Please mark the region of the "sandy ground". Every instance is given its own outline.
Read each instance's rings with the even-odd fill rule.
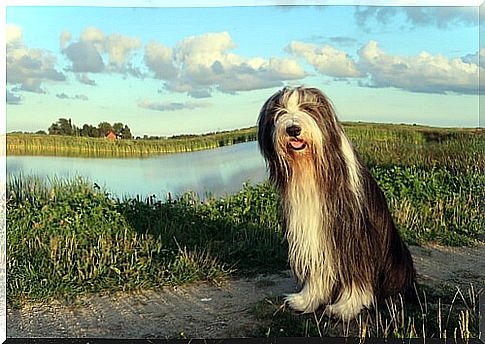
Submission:
[[[65,304],[58,302],[44,304],[28,305],[19,310],[7,309],[7,337],[92,337],[115,338],[221,338],[250,336],[261,324],[252,316],[251,309],[256,303],[271,297],[296,291],[297,286],[288,271],[277,275],[260,276],[250,279],[236,279],[227,281],[221,286],[203,283],[175,288],[168,288],[158,291],[141,291],[134,293],[123,293],[104,295],[95,295],[79,299],[75,304]],[[472,283],[477,291],[481,288],[485,288],[485,244],[472,248],[456,248],[435,246],[417,247],[410,247],[420,282],[431,286],[447,284],[452,286],[461,285],[466,286]]]

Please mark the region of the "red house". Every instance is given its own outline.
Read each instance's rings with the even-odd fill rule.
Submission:
[[[110,131],[105,135],[105,139],[106,138],[110,140],[116,140],[117,138],[116,134],[112,131]]]

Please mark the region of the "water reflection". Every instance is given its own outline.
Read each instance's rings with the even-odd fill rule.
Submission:
[[[266,177],[266,171],[264,162],[258,150],[256,142],[248,142],[210,150],[175,154],[144,158],[115,159],[55,157],[33,156],[7,156],[7,175],[30,174],[44,178],[55,176],[66,178],[81,176],[104,187],[114,195],[119,197],[140,195],[144,197],[154,194],[164,200],[169,192],[173,195],[179,195],[187,191],[195,191],[202,197],[206,192],[216,196],[222,196],[236,192],[241,189],[243,183],[249,180],[253,183],[262,182]]]

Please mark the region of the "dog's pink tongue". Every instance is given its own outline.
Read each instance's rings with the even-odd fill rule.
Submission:
[[[296,141],[290,141],[290,146],[291,144],[292,148],[297,149],[301,149],[303,147],[304,143],[302,141],[298,141],[294,140]]]

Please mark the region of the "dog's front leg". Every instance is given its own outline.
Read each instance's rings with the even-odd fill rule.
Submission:
[[[354,285],[350,286],[343,289],[337,302],[326,307],[325,312],[331,315],[337,316],[343,320],[350,320],[356,317],[360,312],[364,308],[368,307],[372,305],[374,301],[374,296],[371,287],[366,285],[358,287]]]
[[[298,293],[289,294],[285,295],[285,303],[290,307],[296,311],[306,313],[310,313],[316,310],[321,304],[325,302],[326,298],[324,294],[325,287],[322,289],[321,280],[315,280],[314,278],[308,277],[306,280],[302,290]]]

